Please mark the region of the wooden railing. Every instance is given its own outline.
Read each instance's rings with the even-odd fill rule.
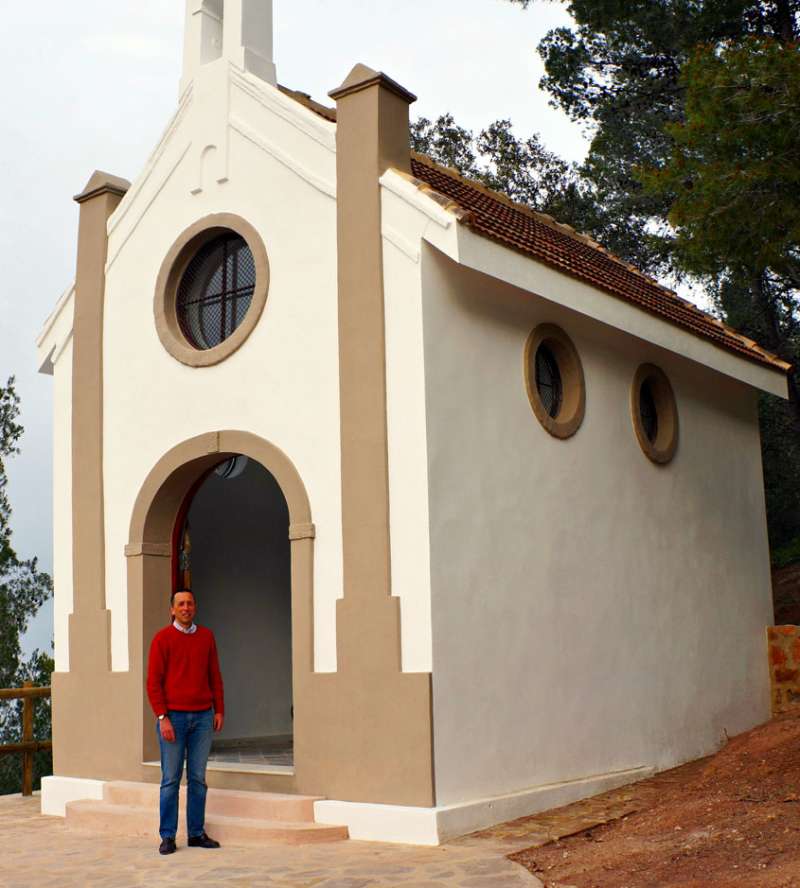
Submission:
[[[25,682],[22,689],[0,689],[0,700],[17,699],[23,699],[22,742],[4,745],[0,745],[0,756],[18,754],[23,755],[22,782],[22,796],[31,796],[33,792],[33,764],[34,754],[40,750],[52,750],[52,740],[38,741],[33,738],[33,708],[35,699],[51,697],[51,687],[33,687],[32,682]]]

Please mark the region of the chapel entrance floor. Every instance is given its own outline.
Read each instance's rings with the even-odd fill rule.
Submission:
[[[246,765],[273,771],[292,771],[294,767],[293,741],[291,737],[284,738],[258,738],[238,740],[214,740],[208,762],[212,765]]]

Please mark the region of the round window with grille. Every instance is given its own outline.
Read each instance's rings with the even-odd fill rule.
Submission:
[[[654,442],[657,438],[658,430],[658,414],[651,384],[649,380],[645,380],[641,385],[639,395],[639,411],[642,428],[645,435],[650,442]]]
[[[228,339],[243,321],[251,304],[256,281],[254,257],[245,240],[237,234],[228,233],[209,242],[201,248],[190,262],[180,281],[177,297],[176,310],[181,330],[190,344],[199,349],[213,348]]]
[[[664,372],[657,365],[643,364],[637,369],[631,389],[631,412],[635,433],[641,449],[652,462],[659,464],[665,464],[673,458],[677,449],[679,428],[677,406],[672,387]]]
[[[558,438],[568,438],[575,434],[582,422],[585,409],[585,389],[583,371],[578,353],[571,340],[562,329],[551,324],[542,324],[535,328],[528,338],[525,350],[525,382],[531,408],[546,431]]]
[[[154,304],[156,328],[162,344],[175,359],[190,366],[203,367],[219,363],[238,349],[253,331],[265,307],[269,284],[269,264],[263,241],[251,224],[233,214],[217,214],[200,220],[183,232],[164,259],[158,279]]]
[[[537,348],[535,363],[536,386],[539,397],[545,410],[550,417],[555,419],[560,411],[562,403],[562,381],[557,361],[548,345],[543,343]]]

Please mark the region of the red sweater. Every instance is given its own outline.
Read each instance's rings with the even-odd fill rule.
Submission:
[[[212,631],[199,625],[193,634],[183,633],[170,624],[155,635],[151,644],[148,664],[147,691],[150,703],[156,715],[165,714],[168,710],[189,711],[199,711],[213,707],[216,713],[224,714],[224,694],[215,641]]]

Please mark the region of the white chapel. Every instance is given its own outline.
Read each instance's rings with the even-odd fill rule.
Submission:
[[[201,622],[217,636],[226,691],[226,724],[212,751],[207,780],[214,791],[303,797],[309,829],[331,827],[332,835],[427,844],[575,800],[712,752],[723,740],[770,717],[765,631],[772,613],[757,405],[760,391],[786,397],[788,365],[574,231],[409,150],[410,88],[358,63],[345,78],[331,70],[330,103],[320,103],[277,82],[269,0],[187,0],[183,71],[174,118],[133,183],[96,171],[81,192],[75,279],[46,322],[38,342],[41,370],[53,376],[55,559],[54,775],[42,781],[45,812],[109,819],[115,792],[155,790],[160,776],[154,722],[143,687],[149,642],[168,619],[172,589],[192,588]]]

